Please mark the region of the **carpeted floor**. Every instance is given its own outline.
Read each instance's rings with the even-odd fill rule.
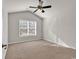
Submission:
[[[68,48],[67,48],[54,44],[48,42],[43,40],[37,40],[39,41],[25,42],[26,43],[13,44],[9,45],[8,50],[6,55],[6,59],[75,59],[75,57],[76,51],[74,49]]]

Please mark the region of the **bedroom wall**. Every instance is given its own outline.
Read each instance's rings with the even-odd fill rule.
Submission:
[[[12,12],[8,14],[8,43],[17,43],[27,41],[37,40],[42,39],[42,35],[43,37],[42,32],[43,34],[42,29],[43,31],[42,22],[43,22],[42,18],[36,15],[29,11],[20,11],[18,12]],[[37,33],[36,36],[31,36],[19,37],[19,20],[22,20],[20,19],[31,21],[36,21],[37,22],[37,26],[36,29],[37,27],[36,32]]]
[[[59,44],[64,45],[64,44],[70,47],[75,48],[76,48],[76,18],[75,14],[76,16],[75,10],[76,12],[75,7],[76,9],[75,4],[75,0],[58,0],[60,1],[56,0],[55,0],[55,4],[49,12],[48,15],[49,15],[46,19],[45,17],[44,24],[44,38],[49,41],[51,42],[55,42]],[[60,43],[61,40],[62,43]]]
[[[2,11],[2,19],[3,21],[2,20],[3,24],[2,30],[3,28],[2,33],[2,44],[8,44],[8,13],[6,9],[5,8],[5,2],[3,0],[2,6],[3,4]]]

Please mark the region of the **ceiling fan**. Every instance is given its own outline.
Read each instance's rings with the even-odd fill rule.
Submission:
[[[35,8],[36,10],[32,13],[38,12],[36,11],[41,10],[42,13],[46,12],[43,10],[45,9],[53,7],[51,5],[45,6],[43,6],[43,1],[41,0],[39,0],[39,5],[38,3],[37,7],[31,6],[28,8]]]

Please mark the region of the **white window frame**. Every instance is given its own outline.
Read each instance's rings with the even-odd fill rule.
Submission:
[[[37,22],[36,21],[28,21],[28,20],[19,20],[19,37],[25,37],[25,36],[36,36],[37,33]],[[25,32],[23,32],[23,30],[25,31],[26,30],[27,30],[26,33]],[[30,32],[31,30],[32,32]],[[31,25],[30,25],[31,24]],[[33,31],[34,30],[34,31]],[[23,33],[22,32],[23,32]],[[22,33],[22,34],[21,33]]]

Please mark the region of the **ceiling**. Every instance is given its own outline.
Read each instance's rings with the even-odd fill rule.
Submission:
[[[3,6],[9,11],[22,10],[31,10],[29,7],[30,6],[34,6],[32,5],[37,6],[38,4],[38,0],[3,0]],[[52,4],[53,6],[53,0],[44,0],[44,4],[42,5],[48,5]],[[31,9],[33,10],[35,9]]]
[[[42,0],[44,1],[44,4],[42,5],[52,5],[52,8],[49,9],[45,9],[46,12],[43,14],[42,15],[41,11],[37,11],[36,14],[37,14],[44,17],[45,15],[46,17],[50,15],[49,14],[53,15],[54,14],[55,15],[59,13],[60,12],[64,12],[62,11],[69,9],[67,8],[72,8],[71,5],[73,6],[75,6],[73,4],[74,2],[74,0]],[[3,0],[3,10],[7,10],[5,11],[10,12],[20,11],[29,10],[33,12],[35,9],[32,9],[28,7],[31,6],[37,6],[38,4],[38,0]],[[73,1],[73,3],[71,2],[72,1]]]

